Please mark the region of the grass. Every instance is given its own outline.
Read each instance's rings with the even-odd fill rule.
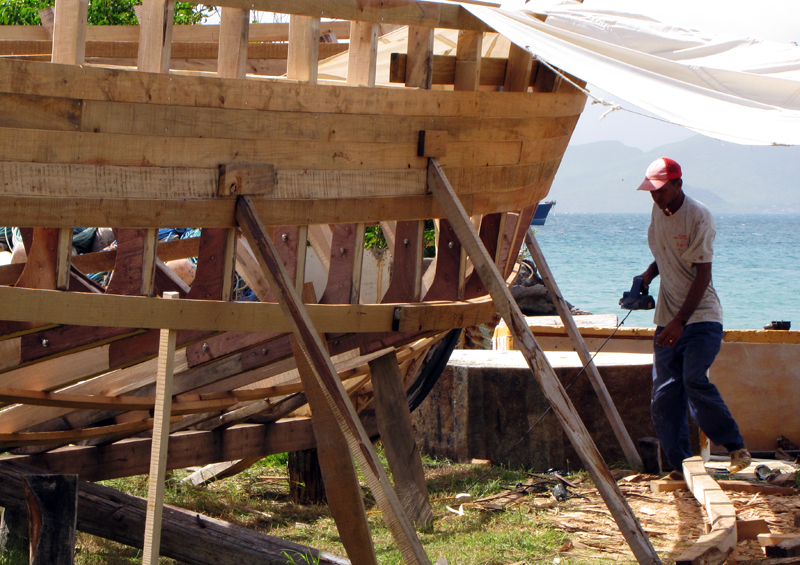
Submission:
[[[459,509],[452,497],[470,488],[473,500],[508,490],[529,477],[526,472],[497,469],[475,485],[476,480],[487,472],[485,467],[457,464],[448,461],[423,458],[435,519],[434,527],[417,533],[432,562],[445,555],[450,565],[488,565],[552,563],[567,540],[567,534],[549,523],[544,509],[532,504],[520,504],[500,512],[491,512],[468,507],[462,517],[447,508]],[[180,481],[190,473],[184,470],[174,472],[168,477],[165,502],[297,543],[345,556],[335,524],[326,506],[292,504],[289,499],[285,454],[266,458],[237,476],[202,487],[188,486]],[[75,561],[76,565],[124,565],[141,563],[141,551],[79,532]],[[367,516],[378,560],[381,565],[402,564],[402,558],[374,503],[374,499],[362,480]],[[145,498],[147,492],[147,476],[137,476],[103,483],[119,490]],[[0,554],[0,565],[21,565],[27,562],[27,552]],[[563,565],[574,562],[562,555],[559,562]],[[175,564],[173,560],[161,558],[161,564]],[[546,492],[538,500],[552,500]],[[300,559],[296,565],[309,565]]]

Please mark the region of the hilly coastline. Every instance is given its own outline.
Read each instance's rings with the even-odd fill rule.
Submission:
[[[604,141],[568,147],[547,199],[558,201],[556,211],[563,213],[647,213],[651,210],[652,200],[636,190],[648,165],[658,157],[670,157],[682,164],[685,192],[704,203],[715,213],[800,214],[800,147],[742,146],[698,135],[683,141],[662,146],[647,152],[626,146],[616,141]]]

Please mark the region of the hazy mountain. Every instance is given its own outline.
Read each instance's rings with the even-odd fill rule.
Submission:
[[[658,157],[671,157],[681,164],[684,177],[684,191],[704,203],[715,213],[800,213],[800,147],[744,146],[722,142],[699,135],[683,141],[663,146],[648,152],[628,147],[616,141],[606,141],[568,147],[547,199],[557,200],[557,212],[648,212],[653,204],[649,195],[636,191],[649,164]]]

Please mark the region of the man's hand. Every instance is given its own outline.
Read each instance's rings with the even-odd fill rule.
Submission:
[[[682,334],[684,329],[684,325],[679,319],[673,319],[670,323],[666,325],[658,337],[656,344],[661,347],[673,347],[676,345]]]
[[[636,278],[642,278],[645,289],[648,289],[651,282],[659,273],[657,264],[653,261],[646,271],[639,275],[634,278],[634,282]]]

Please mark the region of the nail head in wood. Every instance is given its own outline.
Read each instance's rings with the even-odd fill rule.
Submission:
[[[220,166],[219,191],[219,196],[256,195],[262,195],[270,193],[275,185],[275,171],[273,165],[257,164],[237,164],[224,164]]]
[[[442,157],[446,155],[447,137],[447,131],[439,131],[423,130],[419,132],[418,157]]]

